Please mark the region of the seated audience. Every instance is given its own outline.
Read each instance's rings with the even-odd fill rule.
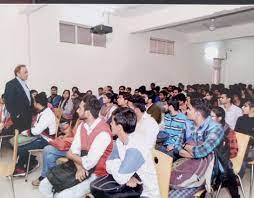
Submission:
[[[51,89],[51,95],[48,99],[48,102],[52,104],[54,108],[57,108],[58,107],[61,100],[61,96],[57,94],[58,88],[56,86],[52,86]]]
[[[21,135],[26,136],[34,136],[37,138],[31,142],[21,146],[19,146],[18,150],[18,154],[19,158],[16,167],[14,175],[19,176],[24,176],[26,171],[26,169],[29,153],[28,151],[34,149],[43,149],[47,144],[48,146],[48,139],[55,135],[56,131],[56,121],[54,113],[47,107],[47,98],[45,92],[42,92],[35,96],[34,106],[38,112],[37,118],[31,129],[27,130],[21,132]],[[35,156],[31,156],[30,164],[31,170],[35,168],[39,165],[37,160],[36,160]]]
[[[144,132],[135,130],[135,126],[137,121],[137,118],[134,111],[128,108],[123,108],[121,107],[114,111],[113,114],[111,126],[113,134],[118,136],[112,152],[109,158],[106,163],[106,169],[108,173],[112,175],[116,182],[122,185],[125,184],[130,187],[134,187],[138,184],[143,183],[143,191],[141,196],[143,197],[160,198],[160,193],[157,178],[152,155],[151,151],[146,149],[145,142],[132,136],[133,132],[136,133],[140,133]],[[134,176],[135,172],[141,180],[141,182]]]
[[[126,87],[124,85],[120,85],[122,86],[119,86],[119,95],[121,92],[125,92],[126,91]]]
[[[177,94],[176,96],[172,97],[172,100],[176,100],[179,101],[179,110],[182,112],[180,113],[187,114],[187,100],[186,96],[182,93]]]
[[[98,89],[98,97],[97,97],[102,107],[103,103],[103,89],[104,88],[100,87]]]
[[[165,113],[165,109],[164,106],[168,103],[166,101],[168,93],[164,90],[163,90],[159,92],[159,100],[160,101],[156,102],[156,106],[157,104],[160,108],[162,113]]]
[[[152,91],[145,91],[147,92],[143,92],[142,96],[144,97],[146,104],[146,112],[152,116],[154,118],[158,124],[161,122],[162,117],[161,113],[161,109],[154,103],[155,95],[156,94]]]
[[[127,87],[126,90],[127,93],[131,94],[132,88],[131,87]]]
[[[108,125],[104,121],[99,118],[100,105],[98,99],[93,95],[86,95],[80,104],[78,111],[79,117],[82,121],[82,122],[77,129],[77,131],[70,149],[67,154],[67,158],[74,163],[72,170],[76,172],[74,177],[78,180],[78,184],[71,187],[65,189],[58,193],[53,193],[54,186],[52,184],[55,178],[49,178],[48,176],[41,181],[39,189],[46,197],[69,197],[76,198],[83,197],[85,194],[90,192],[90,183],[98,177],[103,176],[107,174],[106,169],[106,161],[111,152],[113,147],[113,143],[110,129]],[[56,179],[61,178],[61,175],[58,175]],[[91,173],[90,178],[87,174]],[[62,166],[59,167],[61,170]],[[63,183],[66,181],[62,181]]]
[[[224,89],[221,93],[220,99],[221,107],[225,110],[226,114],[226,119],[225,117],[226,122],[232,130],[233,128],[234,130],[236,123],[237,119],[241,116],[242,116],[242,109],[238,107],[231,103],[233,102],[232,95],[228,90]]]
[[[61,124],[63,122],[70,122],[72,119],[74,111],[74,105],[72,99],[70,97],[70,91],[68,90],[64,90],[62,96],[59,106],[63,111],[62,117],[61,118],[61,122],[60,120]]]

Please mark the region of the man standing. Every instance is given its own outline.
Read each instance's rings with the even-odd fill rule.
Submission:
[[[33,100],[30,94],[30,91],[25,82],[27,80],[28,76],[28,71],[26,67],[26,65],[18,65],[15,69],[14,71],[15,77],[14,79],[6,83],[5,92],[4,94],[5,98],[6,106],[7,110],[10,114],[12,120],[14,124],[14,128],[19,130],[21,132],[27,129],[31,128],[32,116]]]

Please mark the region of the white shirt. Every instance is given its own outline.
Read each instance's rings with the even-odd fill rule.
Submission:
[[[96,136],[88,152],[87,156],[83,156],[82,159],[82,163],[83,167],[87,170],[89,170],[96,166],[96,165],[103,154],[110,143],[111,142],[111,138],[109,134],[105,131],[102,131],[101,133]],[[81,130],[83,124],[84,126],[87,131],[87,135],[91,134],[91,133],[99,123],[102,120],[98,117],[90,127],[87,123],[81,122],[81,123],[78,127],[73,141],[70,149],[74,154],[81,155]]]
[[[114,146],[112,153],[109,158],[106,162],[106,168],[107,172],[113,176],[117,183],[122,184],[126,184],[135,173],[139,176],[142,181],[143,185],[143,191],[141,196],[152,198],[160,198],[160,194],[158,182],[155,168],[154,164],[151,150],[148,150],[146,143],[147,142],[141,141],[133,136],[129,135],[128,144],[124,145],[118,138]]]
[[[30,91],[28,87],[25,82],[26,81],[24,81],[18,77],[15,78],[19,81],[19,82],[23,88],[25,92],[30,103],[31,105],[31,98]]]
[[[142,117],[137,123],[134,133],[131,134],[131,136],[134,136],[139,139],[144,141],[147,148],[147,149],[151,149],[155,146],[158,133],[159,133],[159,126],[157,122],[152,118],[150,114],[148,114],[145,112]]]
[[[236,122],[238,118],[238,117],[242,116],[242,109],[238,107],[233,104],[232,103],[230,107],[227,111],[224,107],[225,106],[221,106],[225,111],[226,114],[225,119],[226,123],[230,126],[231,129],[234,129],[236,124]]]
[[[53,135],[55,134],[57,129],[56,128],[56,119],[54,114],[51,109],[47,107],[46,109],[45,109],[37,115],[37,117],[36,121],[31,129],[31,133],[34,135],[41,135],[45,140],[44,135],[41,134],[41,133],[48,128],[49,130],[49,135]]]

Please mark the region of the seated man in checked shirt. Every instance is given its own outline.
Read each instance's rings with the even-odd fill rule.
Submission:
[[[187,117],[194,122],[189,122],[185,123],[193,126],[187,126],[187,129],[191,129],[191,135],[186,140],[186,134],[184,133],[181,135],[180,140],[175,146],[174,152],[175,152],[182,157],[187,158],[196,158],[194,159],[202,158],[207,156],[211,153],[215,151],[216,148],[220,143],[224,135],[224,132],[222,126],[211,119],[209,107],[203,99],[195,98],[190,101],[191,102],[188,104]],[[191,197],[198,191],[199,191],[202,186],[198,187],[190,188],[172,189],[170,193],[170,197],[178,198],[187,197]],[[188,144],[190,140],[196,143],[196,145]]]

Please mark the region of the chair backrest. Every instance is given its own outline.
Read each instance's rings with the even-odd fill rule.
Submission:
[[[56,119],[56,131],[57,129],[55,136],[56,138],[58,134],[58,129],[60,124],[60,120],[62,116],[63,112],[61,108],[56,108],[55,107],[54,112]]]
[[[238,149],[239,149],[236,157],[229,160],[231,160],[233,164],[233,169],[236,174],[238,174],[241,168],[245,155],[247,150],[250,137],[250,136],[237,132],[236,131],[236,136],[238,145]]]
[[[14,171],[16,166],[17,159],[18,145],[18,138],[19,132],[16,128],[15,133],[14,140],[13,149],[12,164],[12,168],[11,173],[12,175]]]
[[[153,157],[157,175],[158,182],[160,190],[161,198],[168,198],[170,181],[170,178],[172,166],[173,161],[172,157],[169,156],[165,154],[160,151],[153,149],[152,152]]]

